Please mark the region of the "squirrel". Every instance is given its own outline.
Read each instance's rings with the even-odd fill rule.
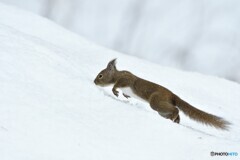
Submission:
[[[108,64],[107,67],[100,72],[97,76],[94,81],[95,84],[103,87],[104,86],[114,84],[112,91],[114,95],[118,97],[119,93],[117,90],[119,88],[126,88],[126,87],[130,88],[133,92],[135,94],[148,102],[153,110],[157,111],[163,118],[169,119],[176,123],[180,123],[179,109],[186,115],[190,118],[198,122],[217,128],[217,129],[228,130],[230,123],[222,118],[205,112],[194,107],[190,104],[182,99],[172,92],[166,88],[162,86],[157,84],[138,77],[128,71],[118,71],[116,67],[116,59],[112,59]],[[123,93],[123,94],[127,98],[131,97]]]

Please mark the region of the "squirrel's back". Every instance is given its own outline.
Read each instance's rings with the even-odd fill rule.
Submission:
[[[160,92],[162,95],[163,96],[171,96],[173,93],[171,91],[164,87],[155,83],[149,81],[141,78],[137,77],[133,85],[133,89],[136,94],[142,98],[148,101],[151,95],[156,92]]]

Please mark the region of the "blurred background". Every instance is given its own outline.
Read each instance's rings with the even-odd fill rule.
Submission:
[[[77,33],[89,40],[107,47],[127,54],[136,56],[159,64],[163,66],[167,66],[189,71],[194,71],[226,78],[240,83],[240,0],[172,0],[0,0],[0,2],[16,6],[35,13],[50,19],[70,30]]]

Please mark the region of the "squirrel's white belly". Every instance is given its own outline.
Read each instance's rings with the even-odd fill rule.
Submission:
[[[140,101],[145,100],[135,94],[130,87],[123,87],[125,88],[121,88],[122,93],[124,93],[126,95],[130,96],[131,98],[135,98],[140,100],[142,100]]]

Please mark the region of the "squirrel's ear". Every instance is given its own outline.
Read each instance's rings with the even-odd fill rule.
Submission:
[[[116,58],[112,60],[108,63],[107,68],[107,69],[112,70],[116,70]]]

